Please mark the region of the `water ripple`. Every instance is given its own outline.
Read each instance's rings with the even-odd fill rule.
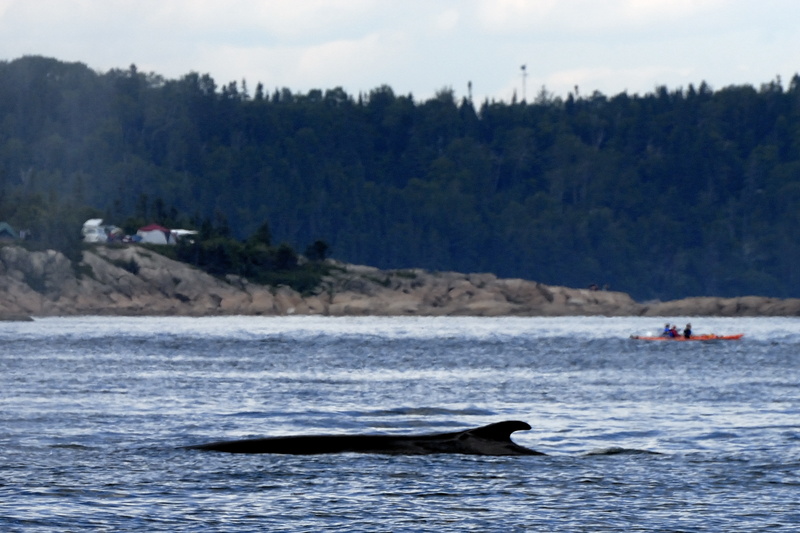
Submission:
[[[800,434],[797,424],[800,402],[800,319],[692,319],[718,332],[745,331],[748,335],[739,343],[692,344],[638,343],[627,337],[659,325],[642,318],[357,319],[228,317],[209,319],[114,319],[85,317],[4,324],[0,335],[0,499],[3,503],[0,529],[11,531],[98,530],[153,531],[330,530],[399,531],[484,530],[555,531],[764,531],[792,527],[800,518],[795,508],[800,476]],[[325,456],[249,456],[188,452],[179,447],[215,439],[297,434],[368,433],[410,434],[457,430],[507,419],[527,420],[535,429],[512,435],[516,443],[548,453],[546,457],[396,456],[344,454]]]

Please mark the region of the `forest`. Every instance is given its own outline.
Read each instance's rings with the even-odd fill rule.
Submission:
[[[423,268],[436,271],[485,272],[574,287],[600,286],[627,292],[640,301],[695,296],[800,296],[800,78],[796,74],[785,87],[780,77],[756,87],[745,85],[713,89],[703,82],[679,88],[655,87],[651,93],[606,95],[597,92],[556,97],[543,86],[532,101],[472,101],[445,87],[427,100],[396,94],[388,85],[355,95],[338,88],[311,90],[307,95],[244,80],[218,85],[209,75],[191,72],[176,80],[130,67],[99,73],[86,65],[35,56],[0,62],[0,220],[27,231],[37,244],[74,252],[82,221],[94,216],[127,227],[148,223],[193,229],[209,225],[244,243],[266,227],[273,242],[301,249],[317,242],[336,260],[385,268]]]

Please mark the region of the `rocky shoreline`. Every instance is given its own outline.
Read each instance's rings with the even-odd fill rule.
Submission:
[[[0,320],[28,320],[32,317],[94,315],[123,316],[316,315],[339,316],[651,316],[800,316],[800,299],[781,299],[751,296],[736,298],[701,297],[664,302],[637,303],[627,293],[551,286],[523,279],[500,279],[491,274],[467,274],[419,270],[387,270],[332,262],[332,273],[313,295],[303,295],[287,287],[272,287],[255,284],[237,276],[229,276],[223,280],[139,246],[114,247],[100,246],[85,251],[77,272],[66,257],[55,251],[31,252],[16,246],[3,246],[0,250]]]

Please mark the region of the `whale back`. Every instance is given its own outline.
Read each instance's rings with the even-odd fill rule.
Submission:
[[[309,435],[274,437],[215,442],[186,447],[192,449],[233,453],[256,454],[261,453],[302,455],[313,454],[344,453],[420,454],[452,453],[478,455],[545,455],[539,452],[515,444],[510,437],[512,432],[532,429],[527,423],[519,421],[506,421],[457,432],[436,434],[414,435]]]

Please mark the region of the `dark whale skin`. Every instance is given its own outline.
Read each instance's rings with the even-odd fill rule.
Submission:
[[[199,450],[246,454],[286,454],[301,455],[347,453],[364,453],[397,455],[456,454],[502,456],[541,455],[545,454],[515,444],[510,437],[514,431],[530,430],[531,426],[521,421],[504,421],[488,425],[457,432],[419,435],[352,435],[286,436],[215,442],[190,446],[185,448]]]

